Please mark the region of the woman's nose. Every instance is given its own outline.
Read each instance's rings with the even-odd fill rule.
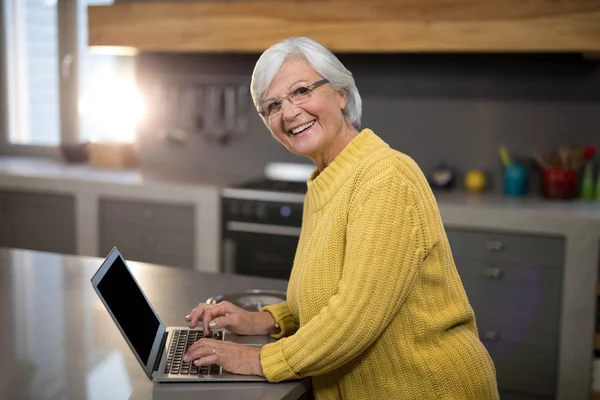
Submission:
[[[293,120],[296,116],[300,114],[301,110],[297,105],[295,105],[290,101],[286,99],[286,100],[283,101],[282,106],[282,115],[285,120]]]

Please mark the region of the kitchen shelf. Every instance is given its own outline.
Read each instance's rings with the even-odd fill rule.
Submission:
[[[103,46],[147,52],[261,52],[274,43],[289,36],[310,36],[335,52],[383,53],[388,52],[578,52],[595,54],[600,51],[600,2],[596,0],[571,0],[567,1],[545,0],[507,0],[500,2],[433,0],[422,2],[411,0],[376,0],[367,2],[360,0],[262,0],[234,1],[211,0],[199,2],[135,2],[88,7],[89,46]]]

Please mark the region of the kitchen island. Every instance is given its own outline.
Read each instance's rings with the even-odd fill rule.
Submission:
[[[598,274],[600,267],[600,203],[580,201],[549,201],[538,197],[512,198],[492,193],[478,195],[458,192],[435,192],[456,263],[479,321],[480,334],[488,349],[500,351],[495,354],[500,387],[515,392],[518,399],[539,399],[578,400],[588,397],[591,385],[595,332]],[[138,170],[103,170],[84,165],[69,165],[53,160],[2,156],[0,160],[0,219],[16,216],[11,224],[0,225],[0,243],[11,243],[6,237],[11,234],[23,244],[7,244],[3,246],[39,249],[41,245],[48,245],[48,226],[54,237],[59,238],[56,224],[39,222],[50,215],[69,231],[73,253],[86,256],[103,256],[100,243],[105,236],[109,245],[117,244],[124,251],[123,244],[139,233],[141,255],[146,256],[161,246],[156,232],[162,233],[176,220],[184,220],[189,228],[182,240],[167,236],[171,253],[180,254],[186,249],[195,255],[191,263],[197,271],[219,272],[221,191],[234,182],[250,178],[199,174],[197,180],[185,181],[149,176]],[[103,222],[107,210],[116,217],[112,221],[125,239],[111,237]],[[66,218],[48,208],[57,202],[69,204],[59,209],[71,209]],[[151,225],[147,232],[130,231],[137,223]],[[154,263],[171,265],[172,257],[166,261],[146,260]],[[303,194],[286,194],[287,199],[294,195],[301,204]],[[138,211],[139,220],[132,220],[132,208]],[[58,244],[67,242],[64,234]],[[513,350],[506,353],[505,344]],[[36,199],[52,195],[44,201]],[[182,215],[181,206],[188,211]],[[181,248],[186,239],[187,247]],[[134,254],[128,249],[125,254]]]
[[[90,279],[103,261],[99,257],[67,256],[49,253],[0,248],[0,355],[0,399],[185,399],[189,398],[234,399],[284,399],[293,400],[311,397],[310,384],[307,380],[275,384],[265,383],[181,383],[155,384],[149,381],[105,308],[91,286]],[[142,263],[129,262],[130,268],[165,325],[185,325],[184,317],[194,306],[212,296],[249,289],[285,290],[288,282],[279,280],[208,273]]]

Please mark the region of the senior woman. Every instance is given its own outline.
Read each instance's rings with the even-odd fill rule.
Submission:
[[[249,312],[226,302],[211,306],[200,303],[186,318],[192,328],[202,321],[205,329],[225,328],[237,334],[268,334],[280,339],[259,349],[203,338],[188,349],[186,359],[201,365],[215,363],[234,373],[262,375],[272,382],[311,377],[316,399],[498,399],[494,364],[478,337],[474,315],[457,272],[435,199],[420,169],[411,158],[391,148],[370,129],[360,129],[361,99],[352,75],[330,51],[309,38],[290,38],[272,46],[260,56],[253,72],[251,92],[259,113],[274,137],[293,154],[310,158],[317,167],[308,180],[301,233],[287,291],[287,302],[265,307],[261,312]]]

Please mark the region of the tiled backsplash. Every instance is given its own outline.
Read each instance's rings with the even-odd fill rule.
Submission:
[[[363,127],[371,128],[393,147],[413,157],[426,172],[443,160],[456,167],[460,175],[470,168],[483,169],[490,174],[492,190],[500,190],[501,167],[498,155],[498,147],[505,144],[515,158],[530,158],[535,151],[550,151],[562,144],[573,145],[600,144],[600,68],[597,62],[586,60],[577,55],[343,55],[339,57],[353,73],[363,100]],[[274,140],[258,116],[251,112],[246,133],[225,147],[207,142],[197,135],[191,135],[186,144],[173,144],[148,133],[140,138],[141,167],[149,171],[188,178],[214,173],[252,177],[260,175],[266,163],[273,161],[311,162],[291,154]],[[156,82],[158,76],[215,76],[216,80],[227,80],[227,75],[249,83],[252,70],[258,55],[146,54],[137,58],[137,74],[141,83]],[[536,191],[536,171],[533,167],[532,190]]]

